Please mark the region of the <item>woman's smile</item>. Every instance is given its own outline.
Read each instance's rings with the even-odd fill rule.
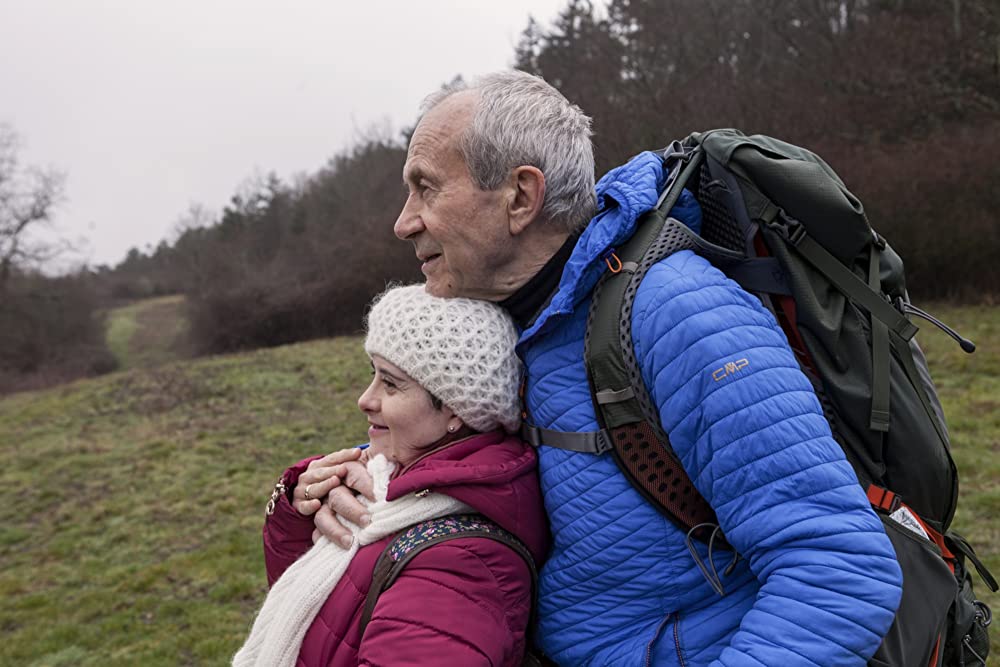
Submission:
[[[377,355],[372,355],[373,378],[371,383],[358,400],[358,407],[366,414],[368,425],[368,434],[374,454],[380,453],[404,466],[419,458],[428,448],[438,442],[449,432],[456,432],[462,425],[462,421],[446,406],[435,400],[431,394],[400,368]]]

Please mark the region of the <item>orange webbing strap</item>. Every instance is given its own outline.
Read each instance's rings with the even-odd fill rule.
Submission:
[[[871,484],[867,490],[867,496],[871,504],[875,507],[889,513],[896,511],[902,503],[899,496],[893,492],[877,485]]]
[[[905,507],[913,517],[923,528],[932,542],[939,547],[943,558],[954,574],[956,557],[947,545],[944,536],[925,521],[911,508],[903,503],[901,498],[893,492],[872,483],[867,490],[867,496],[871,504],[876,508],[891,514],[901,507]]]
[[[934,543],[940,548],[943,559],[953,574],[955,571],[956,557],[947,545],[944,536],[929,525],[911,509],[910,510],[923,527]]]
[[[927,667],[937,667],[938,663],[939,655],[941,647],[942,638],[940,634],[936,643],[930,660]]]
[[[800,364],[807,370],[811,380],[816,381],[820,376],[797,325],[797,310],[796,303],[793,297],[789,295],[771,294],[772,302],[776,304],[775,315],[781,328],[788,339],[789,344]],[[765,242],[759,230],[753,238],[754,248],[758,257],[773,257]]]

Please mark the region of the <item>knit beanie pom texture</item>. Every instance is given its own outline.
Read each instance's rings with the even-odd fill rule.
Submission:
[[[477,431],[484,432],[500,427],[511,433],[516,432],[520,425],[519,389],[522,367],[515,353],[518,336],[510,317],[498,306],[490,302],[461,298],[442,298],[426,294],[423,284],[391,288],[376,299],[368,315],[365,349],[369,356],[378,355],[397,366],[446,405],[469,426]]]

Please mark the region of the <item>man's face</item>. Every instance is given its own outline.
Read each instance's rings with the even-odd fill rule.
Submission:
[[[510,256],[512,244],[507,214],[508,187],[502,186],[495,191],[481,191],[473,181],[459,149],[460,138],[471,120],[475,102],[474,93],[462,92],[447,98],[424,116],[412,136],[402,177],[410,195],[394,226],[396,237],[412,242],[426,278],[426,290],[435,296],[450,297],[458,296],[499,301],[506,296],[499,287],[502,277],[499,270]]]

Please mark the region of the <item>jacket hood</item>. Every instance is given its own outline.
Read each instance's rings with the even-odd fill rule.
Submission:
[[[465,438],[416,462],[388,485],[387,500],[394,500],[408,493],[428,490],[441,493],[466,503],[522,540],[540,564],[548,550],[548,530],[537,473],[537,455],[533,448],[517,438],[498,430]]]
[[[585,228],[566,265],[558,288],[546,308],[522,334],[517,347],[522,351],[524,343],[553,324],[549,321],[571,313],[579,302],[590,294],[605,268],[604,258],[614,251],[616,247],[630,238],[641,215],[655,207],[658,196],[665,184],[668,172],[660,155],[648,151],[636,155],[629,162],[610,171],[595,184],[599,211]],[[700,232],[701,212],[692,194],[685,190],[670,213],[697,232]]]

